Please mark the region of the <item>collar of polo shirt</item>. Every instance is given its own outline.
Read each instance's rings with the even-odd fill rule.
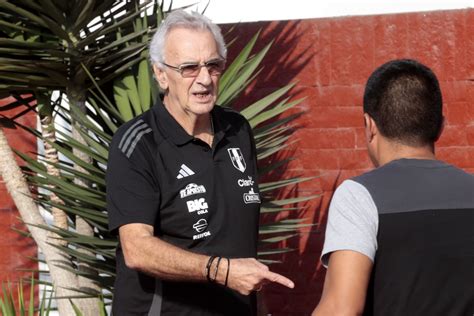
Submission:
[[[159,120],[157,124],[161,131],[164,136],[169,139],[178,146],[183,145],[193,140],[194,138],[193,136],[188,134],[182,127],[171,115],[166,109],[161,100],[160,99],[153,108]],[[226,131],[231,128],[231,123],[226,121],[226,120],[216,113],[220,110],[214,107],[210,114],[212,118],[213,122],[214,130],[214,143],[217,144],[223,137]]]

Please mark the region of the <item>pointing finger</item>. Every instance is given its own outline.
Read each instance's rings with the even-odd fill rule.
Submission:
[[[278,283],[289,288],[294,288],[294,282],[282,275],[270,271],[266,271],[264,275],[264,278],[272,282]]]

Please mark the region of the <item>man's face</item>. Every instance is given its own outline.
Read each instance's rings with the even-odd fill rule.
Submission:
[[[163,65],[161,70],[154,65],[155,74],[161,87],[168,91],[165,95],[165,104],[169,111],[177,115],[193,115],[198,116],[210,112],[214,106],[217,98],[219,75],[211,75],[206,67],[201,67],[197,76],[186,78],[175,70]],[[183,28],[175,28],[169,32],[166,41],[164,56],[166,64],[177,67],[187,63],[197,63],[202,64],[214,60],[221,59],[218,53],[216,42],[211,32],[204,30],[194,30]]]

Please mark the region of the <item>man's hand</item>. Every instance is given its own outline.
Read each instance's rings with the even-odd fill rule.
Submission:
[[[252,291],[256,291],[260,290],[262,286],[271,282],[275,282],[280,284],[289,288],[294,288],[294,283],[289,279],[279,274],[270,271],[267,266],[252,258],[240,258],[238,259],[230,259],[230,268],[228,278],[227,286],[232,289],[244,295],[249,295]],[[224,285],[227,271],[227,260],[223,258],[219,266],[219,273],[216,281]]]

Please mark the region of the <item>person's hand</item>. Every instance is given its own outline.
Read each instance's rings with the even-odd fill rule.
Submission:
[[[252,258],[240,258],[238,259],[230,259],[230,268],[228,278],[227,286],[232,289],[244,295],[248,295],[253,291],[260,291],[265,284],[272,282],[278,283],[289,288],[294,288],[294,283],[289,279],[277,273],[271,272],[267,266]],[[224,284],[225,280],[225,275],[227,268],[227,259],[221,263],[222,269],[222,276],[218,278],[219,283]]]

